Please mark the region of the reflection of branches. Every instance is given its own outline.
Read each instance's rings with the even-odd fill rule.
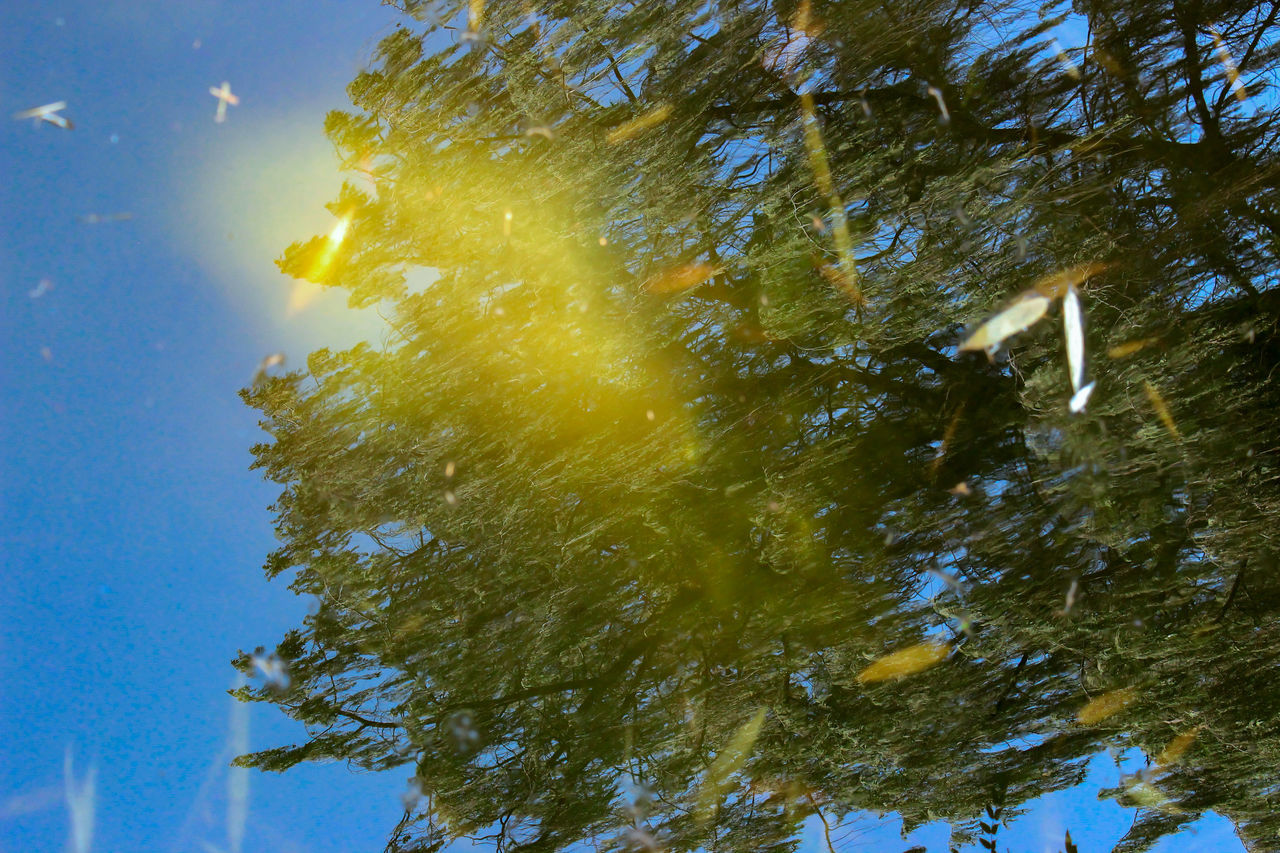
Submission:
[[[805,795],[810,804],[823,826],[825,842],[827,846],[828,853],[835,853],[834,847],[831,835],[831,826],[818,803],[810,792],[806,790]]]
[[[361,724],[357,732],[367,727],[383,728],[388,729],[395,729],[400,727],[400,723],[371,720],[358,714],[334,707],[331,710],[338,715],[352,720]]]

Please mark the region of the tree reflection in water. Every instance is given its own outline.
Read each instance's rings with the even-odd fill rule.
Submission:
[[[1140,748],[1150,765],[1108,794],[1139,811],[1119,849],[1138,850],[1212,809],[1230,818],[1251,850],[1280,847],[1277,520],[1277,221],[1276,4],[1089,2],[1032,9],[1011,2],[536,4],[502,1],[483,6],[480,37],[456,40],[475,8],[415,3],[350,90],[357,112],[329,116],[330,139],[375,181],[368,193],[349,184],[333,207],[350,225],[336,254],[322,237],[287,250],[281,268],[383,305],[394,330],[383,347],[313,354],[304,372],[262,378],[244,393],[270,433],[256,464],[285,488],[276,506],[281,546],[266,563],[321,606],[274,650],[288,666],[288,686],[241,691],[308,724],[309,740],[245,758],[266,770],[335,757],[365,768],[414,767],[415,793],[388,849],[437,849],[460,835],[496,835],[500,849],[552,849],[591,839],[611,848],[792,850],[804,821],[863,809],[952,822],[954,843],[986,841],[1021,802],[1080,783],[1088,758],[1107,746]],[[415,266],[439,271],[435,284],[409,292],[403,274]]]

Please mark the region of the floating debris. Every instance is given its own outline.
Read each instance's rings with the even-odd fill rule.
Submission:
[[[406,812],[412,813],[416,808],[424,795],[420,779],[415,776],[408,779],[406,789],[401,795],[401,801]]]
[[[951,652],[949,644],[934,642],[926,642],[907,647],[879,658],[861,671],[857,677],[858,682],[864,684],[890,680],[897,680],[923,671],[932,667],[946,658]]]
[[[928,568],[925,572],[940,582],[948,589],[955,593],[957,597],[963,599],[967,590],[964,584],[958,578],[934,568]]]
[[[664,103],[616,127],[607,134],[606,139],[607,143],[612,145],[627,141],[667,120],[670,116],[673,109],[669,103]]]
[[[1079,81],[1082,76],[1080,69],[1070,58],[1066,52],[1061,46],[1055,38],[1051,43],[1057,58],[1061,64],[1065,73],[1074,80]]]
[[[1069,614],[1073,608],[1076,600],[1079,586],[1079,580],[1073,578],[1068,589],[1065,597],[1064,606],[1061,612],[1064,616]]]
[[[985,350],[989,352],[994,351],[1004,340],[1027,329],[1046,315],[1051,303],[1050,298],[1032,290],[1022,294],[1009,306],[981,325],[967,338],[959,346],[960,351]]]
[[[219,100],[215,116],[215,123],[223,123],[227,117],[227,105],[238,106],[240,102],[238,96],[232,94],[229,82],[225,81],[218,87],[209,87],[209,93]]]
[[[1032,289],[1044,296],[1052,299],[1064,296],[1069,288],[1078,287],[1088,280],[1109,268],[1110,264],[1099,262],[1089,262],[1070,267],[1042,277],[1034,282]]]
[[[64,797],[61,789],[55,785],[48,785],[21,793],[13,794],[0,800],[0,820],[5,820],[45,811],[63,803]]]
[[[823,273],[856,306],[861,307],[866,304],[859,282],[859,277],[853,264],[852,243],[847,224],[847,216],[844,203],[834,186],[825,147],[815,112],[815,107],[811,92],[801,92],[802,120],[806,147],[814,177],[815,185],[827,200],[837,259],[837,263],[831,271],[839,274]],[[819,265],[820,272],[824,266]]]
[[[444,476],[447,478],[452,478],[456,472],[456,466],[454,461],[451,460],[446,463],[444,471]]]
[[[451,740],[451,744],[455,750],[461,754],[469,753],[479,745],[482,736],[476,727],[471,712],[463,710],[451,714],[447,721],[445,729]]]
[[[962,497],[966,497],[972,495],[972,490],[966,481],[961,481],[948,490],[951,495]]]
[[[95,820],[96,786],[96,767],[91,764],[83,780],[76,781],[73,766],[73,751],[71,745],[67,745],[64,757],[64,780],[66,801],[71,821],[72,850],[76,853],[86,853],[90,851]]]
[[[81,215],[79,218],[81,222],[92,225],[126,221],[130,220],[134,218],[132,212],[123,211],[105,214],[93,213]]]
[[[728,791],[730,778],[741,769],[749,757],[763,725],[767,708],[761,707],[748,721],[741,726],[726,745],[722,748],[709,768],[698,794],[696,812],[703,820],[709,819],[715,807]]]
[[[1183,811],[1171,803],[1171,798],[1150,782],[1145,780],[1140,780],[1126,789],[1123,794],[1133,804],[1141,808],[1156,810],[1170,814],[1179,814]]]
[[[932,85],[927,85],[927,93],[935,99],[940,112],[939,120],[940,124],[947,125],[950,121],[950,115],[941,91]]]
[[[277,352],[268,355],[261,360],[257,366],[254,374],[253,381],[255,384],[264,379],[268,370],[274,367],[284,366],[285,362],[285,355],[281,352]]]
[[[856,305],[864,304],[864,299],[856,281],[842,268],[828,262],[821,262],[817,264],[817,268],[821,275],[851,302]]]
[[[1166,429],[1175,440],[1181,440],[1181,435],[1168,406],[1159,392],[1149,381],[1143,380],[1144,390],[1156,414]]]
[[[1084,372],[1085,342],[1081,307],[1076,289],[1073,285],[1068,287],[1063,300],[1063,311],[1064,329],[1070,377],[1073,391],[1078,393],[1084,386]]]
[[[645,282],[643,290],[653,293],[671,293],[683,291],[699,285],[724,271],[723,268],[702,262],[694,262],[661,273]]]
[[[279,690],[286,690],[291,682],[286,663],[274,654],[266,656],[262,647],[258,647],[250,658],[253,669],[263,677],[266,686]]]
[[[1217,28],[1212,25],[1207,26],[1214,40],[1215,50],[1224,69],[1228,81],[1235,96],[1239,102],[1244,102],[1248,96],[1247,92],[1242,82],[1236,66]]]
[[[13,117],[16,120],[34,119],[37,126],[44,122],[68,130],[74,129],[73,122],[67,118],[57,114],[68,107],[66,101],[58,101],[52,103],[36,107],[16,113]]]
[[[28,291],[29,298],[34,299],[39,299],[47,293],[54,289],[54,284],[50,278],[41,278],[36,287]]]
[[[1198,726],[1174,736],[1156,758],[1155,763],[1162,768],[1178,763],[1193,744],[1201,727]]]
[[[1095,383],[1091,382],[1075,392],[1069,401],[1069,411],[1075,415],[1084,411],[1095,387]]]
[[[1157,343],[1159,339],[1154,337],[1150,337],[1124,342],[1111,347],[1107,351],[1107,356],[1114,360],[1122,359],[1134,354],[1147,347]]]
[[[1053,300],[1060,297],[1076,300],[1075,288],[1107,268],[1108,264],[1092,262],[1074,266],[1038,279],[1031,288],[1018,296],[1003,310],[977,328],[959,347],[960,351],[984,350],[991,354],[1004,340],[1027,329],[1045,316]],[[1077,383],[1083,380],[1083,327],[1078,302],[1073,305],[1064,305],[1064,319],[1067,325],[1069,361],[1073,358],[1072,349],[1077,349],[1079,371],[1072,361],[1073,386],[1077,392],[1082,390]]]
[[[1078,722],[1084,725],[1094,725],[1122,711],[1134,702],[1139,697],[1136,688],[1128,687],[1110,691],[1100,695],[1091,700],[1078,711],[1077,718]]]

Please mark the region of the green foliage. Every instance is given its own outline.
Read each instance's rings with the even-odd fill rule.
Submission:
[[[418,4],[349,89],[358,114],[331,114],[325,128],[348,164],[366,163],[373,189],[346,187],[332,208],[352,224],[332,262],[317,273],[323,241],[289,247],[283,270],[349,290],[353,304],[382,302],[392,328],[385,347],[313,353],[305,370],[245,390],[271,440],[255,447],[256,466],[284,489],[274,507],[281,544],[266,566],[319,606],[277,649],[292,674],[288,689],[248,691],[308,725],[309,742],[244,758],[265,770],[326,758],[372,769],[411,765],[429,806],[408,810],[388,849],[436,850],[453,837],[493,832],[501,849],[552,850],[580,841],[681,850],[795,849],[803,820],[865,810],[952,821],[957,841],[990,841],[1021,802],[1080,782],[1087,759],[1104,745],[1138,746],[1154,757],[1179,733],[1198,732],[1182,763],[1153,769],[1149,787],[1113,792],[1144,814],[1123,844],[1136,851],[1210,808],[1230,817],[1260,850],[1280,831],[1273,772],[1280,755],[1275,517],[1277,508],[1277,142],[1274,4],[1089,2],[1030,10],[1014,3],[522,3],[488,2],[478,36],[461,37],[468,10]],[[1062,270],[1091,261],[1107,265],[1081,287],[1094,398],[1073,416],[1057,307],[993,359],[956,352],[964,328]],[[955,648],[947,660],[901,680],[863,684],[857,674],[894,649],[943,640]],[[1088,24],[1088,51],[1070,45],[1075,77],[1045,41],[1058,20]],[[1082,724],[1076,714],[1093,697],[1127,687],[1138,697],[1124,711]],[[1211,24],[1241,69],[1250,100],[1238,104],[1215,53]],[[721,753],[766,708],[748,754]],[[806,139],[800,89],[811,92],[818,136]],[[648,785],[647,807],[627,807],[621,788]],[[424,268],[439,278],[410,290],[405,275]]]

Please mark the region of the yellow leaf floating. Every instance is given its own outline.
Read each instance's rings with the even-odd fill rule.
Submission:
[[[762,706],[734,735],[717,756],[708,770],[698,795],[696,812],[703,821],[709,819],[713,810],[727,791],[727,783],[732,776],[742,768],[749,756],[762,727],[767,709]]]
[[[817,264],[818,270],[824,278],[852,303],[859,306],[865,305],[866,301],[857,282],[856,277],[851,275],[845,270],[835,265],[826,262]]]
[[[1178,763],[1197,738],[1200,727],[1198,726],[1185,732],[1178,734],[1169,742],[1155,759],[1155,763],[1162,767],[1168,766]]]
[[[609,145],[617,144],[631,139],[667,120],[672,112],[672,105],[663,103],[651,110],[616,127],[608,133],[606,140]]]
[[[1152,337],[1123,342],[1111,347],[1107,351],[1107,356],[1114,360],[1122,359],[1134,354],[1147,347],[1156,343],[1159,339]]]
[[[1069,289],[1079,286],[1089,279],[1108,269],[1109,265],[1101,262],[1089,262],[1070,267],[1060,271],[1042,277],[1033,284],[1032,290],[1047,298],[1052,299],[1064,296]]]
[[[879,658],[868,666],[857,676],[857,680],[863,684],[900,679],[924,671],[945,659],[950,653],[950,646],[943,643],[927,642],[910,646]]]
[[[1239,72],[1216,27],[1209,25],[1209,29],[1215,44],[1215,50],[1223,67],[1228,81],[1238,101],[1242,103],[1248,98],[1248,93],[1240,79]]]
[[[1135,701],[1138,696],[1136,688],[1130,687],[1110,691],[1094,698],[1081,708],[1077,715],[1078,722],[1084,725],[1094,725],[1122,711]]]
[[[1051,304],[1051,299],[1034,291],[1029,291],[1020,296],[1015,302],[981,325],[959,346],[960,351],[987,350],[996,348],[1006,339],[1025,330],[1045,316]]]
[[[1055,298],[1065,297],[1090,278],[1106,270],[1110,265],[1100,262],[1090,262],[1071,267],[1042,277],[1035,282],[1031,288],[1017,297],[1009,306],[977,328],[959,347],[960,351],[979,350],[993,350],[1006,339],[1025,330],[1043,318]]]
[[[828,270],[822,266],[818,268],[829,281],[856,306],[861,307],[867,304],[860,287],[852,256],[853,249],[844,203],[836,189],[831,175],[830,166],[815,112],[814,101],[810,92],[806,91],[801,94],[802,118],[806,144],[815,184],[828,203],[835,247],[838,262]]]
[[[685,290],[701,284],[721,272],[722,268],[706,263],[699,262],[687,264],[659,274],[645,282],[644,289],[649,292],[656,293],[672,293]]]
[[[1154,785],[1146,781],[1140,781],[1125,790],[1125,795],[1132,803],[1141,808],[1151,809],[1170,814],[1181,814],[1182,810],[1172,803],[1169,797]]]
[[[1156,414],[1166,429],[1175,440],[1181,440],[1180,432],[1165,401],[1156,388],[1148,381],[1144,380],[1143,384],[1145,392]]]

